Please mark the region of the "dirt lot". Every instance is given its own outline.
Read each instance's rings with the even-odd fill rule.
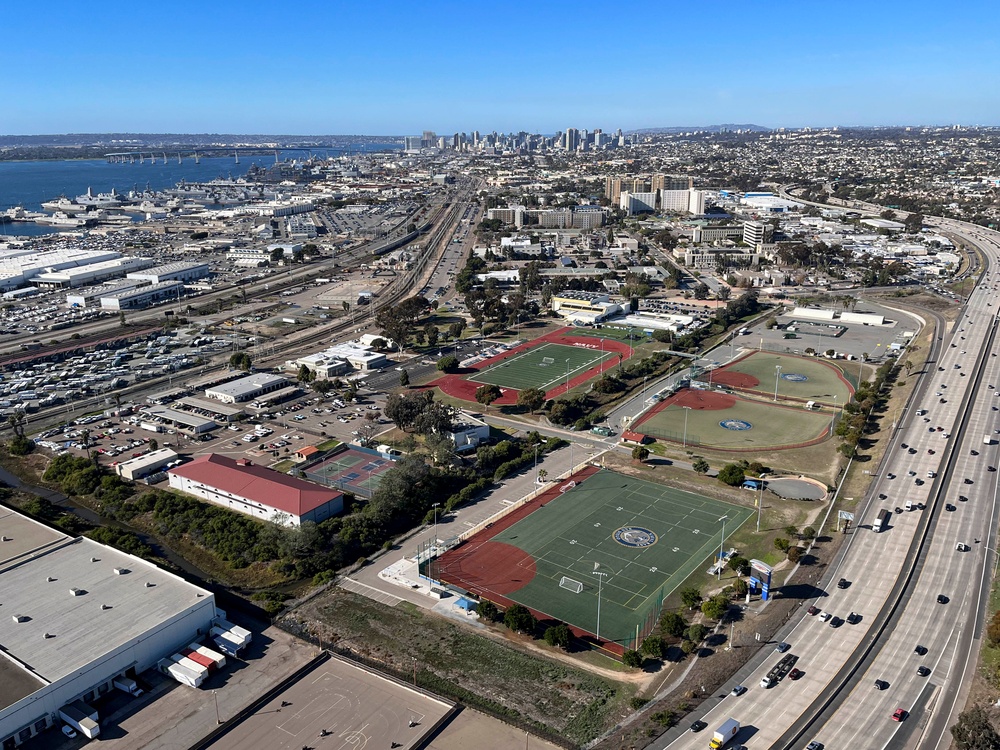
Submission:
[[[285,628],[323,638],[324,643],[336,645],[382,666],[386,670],[408,678],[413,674],[419,686],[542,732],[561,736],[581,745],[615,724],[628,713],[628,701],[636,687],[602,677],[560,662],[531,654],[515,642],[488,630],[480,634],[405,602],[392,608],[334,587],[281,618]]]

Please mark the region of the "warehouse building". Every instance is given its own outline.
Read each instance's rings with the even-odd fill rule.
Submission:
[[[134,481],[142,478],[163,468],[177,459],[179,454],[169,448],[162,448],[119,463],[115,468],[118,475],[126,479]]]
[[[180,281],[163,281],[129,290],[111,293],[101,297],[100,301],[102,309],[115,310],[141,309],[166,300],[179,300],[185,286]]]
[[[41,286],[56,288],[78,287],[124,276],[128,272],[137,271],[154,266],[153,259],[138,257],[123,257],[116,259],[88,264],[72,268],[43,272],[34,277],[33,281]]]
[[[58,711],[76,700],[100,708],[101,698],[111,691],[113,679],[123,676],[133,677],[155,665],[158,660],[207,634],[217,613],[213,594],[141,559],[84,538],[73,538],[10,510],[0,509],[3,542],[0,546],[0,587],[4,616],[0,618],[0,746],[11,749],[60,722]]]
[[[127,274],[127,278],[146,281],[155,285],[167,281],[173,281],[188,282],[203,278],[210,274],[210,268],[208,264],[204,263],[177,262],[159,266],[142,271]]]
[[[169,484],[172,488],[221,506],[256,518],[298,527],[304,521],[320,522],[343,512],[343,493],[254,464],[246,459],[234,459],[218,454],[207,454],[168,471]]]
[[[119,281],[119,282],[82,289],[67,293],[66,298],[67,306],[83,308],[95,305],[100,305],[101,298],[132,291],[143,286],[149,286],[145,281]]]
[[[255,373],[235,380],[210,387],[205,390],[205,396],[226,403],[239,403],[251,401],[261,396],[288,386],[290,382],[285,376],[267,373]]]

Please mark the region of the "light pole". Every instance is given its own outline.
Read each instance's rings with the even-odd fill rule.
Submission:
[[[776,374],[774,396],[774,401],[777,401],[778,386],[780,375],[782,369],[782,365],[776,365]]]
[[[535,484],[538,484],[537,459],[538,449],[537,443],[534,447],[534,465],[533,470],[534,472]]]
[[[759,478],[759,483],[758,511],[757,518],[757,526],[756,530],[759,534],[760,528],[762,510],[763,494],[763,489],[764,483],[763,478]]]
[[[686,449],[686,439],[687,425],[688,413],[693,407],[683,406],[681,408],[685,410],[684,423],[684,429],[683,436],[682,449]]]
[[[718,571],[718,579],[721,580],[722,564],[724,557],[724,538],[725,522],[729,515],[725,515],[718,520],[722,523],[722,531],[720,543],[720,551]]]
[[[598,642],[600,641],[600,622],[601,600],[602,581],[609,574],[596,570],[591,573],[599,578],[599,587],[597,609],[597,623],[595,635]]]
[[[830,432],[832,436],[835,424],[837,409],[837,402],[838,396],[834,394],[834,404],[831,417],[831,423]]]
[[[437,533],[437,509],[441,503],[435,501],[432,505],[434,512],[434,538],[435,544],[438,540]]]
[[[569,386],[568,388],[569,373],[569,369],[570,357],[565,360],[566,364],[565,385],[565,390],[568,394]]]

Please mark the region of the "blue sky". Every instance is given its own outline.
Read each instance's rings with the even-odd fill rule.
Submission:
[[[1000,124],[1000,41],[994,29],[999,12],[995,2],[880,1],[695,3],[690,0],[606,3],[509,0],[501,3],[300,1],[274,2],[214,0],[147,3],[112,0],[90,3],[51,0],[43,5],[14,0],[4,8],[4,32],[0,47],[0,80],[6,104],[0,110],[0,132],[7,134],[116,131],[332,134],[417,134],[426,128],[441,133],[478,130],[553,132],[569,127],[605,129],[743,123],[771,126],[917,124]]]

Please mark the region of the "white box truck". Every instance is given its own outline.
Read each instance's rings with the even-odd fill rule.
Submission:
[[[721,725],[718,728],[714,733],[709,746],[713,750],[718,750],[723,747],[738,734],[740,727],[739,722],[733,718],[729,718]]]
[[[141,422],[139,425],[140,428],[144,430],[156,433],[163,433],[163,426],[147,422]]]
[[[132,678],[124,677],[118,677],[113,680],[113,685],[114,687],[135,697],[139,697],[143,695],[143,691]]]
[[[991,435],[985,435],[983,439],[983,443],[986,445],[992,445],[993,441],[993,439]]]
[[[64,706],[58,710],[58,714],[67,724],[92,740],[100,735],[100,728],[98,722],[98,712],[90,706],[78,700]]]

